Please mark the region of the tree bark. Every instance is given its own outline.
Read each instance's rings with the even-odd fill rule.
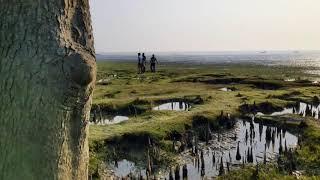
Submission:
[[[0,124],[0,179],[88,179],[88,162],[89,158],[87,137],[88,133],[88,123],[91,105],[91,97],[95,83],[96,73],[95,54],[88,0],[0,0]]]

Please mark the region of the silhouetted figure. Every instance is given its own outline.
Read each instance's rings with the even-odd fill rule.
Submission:
[[[141,72],[141,66],[142,60],[141,53],[138,53],[138,74],[142,73]]]
[[[158,65],[158,63],[157,59],[156,59],[154,54],[153,54],[150,60],[150,68],[151,72],[156,72],[156,62]]]
[[[141,67],[141,73],[145,73],[146,69],[146,57],[144,52],[142,55],[141,64],[140,69]]]

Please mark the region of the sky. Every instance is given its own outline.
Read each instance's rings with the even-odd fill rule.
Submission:
[[[91,11],[95,40],[95,47],[97,52],[135,52],[139,51],[150,52],[208,51],[229,51],[284,50],[320,50],[320,0],[90,0],[91,4]]]

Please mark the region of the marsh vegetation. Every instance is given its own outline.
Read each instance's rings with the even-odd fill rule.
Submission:
[[[90,129],[90,176],[94,178],[108,177],[136,179],[149,177],[154,178],[178,179],[187,176],[191,179],[217,177],[227,179],[242,179],[272,177],[276,178],[313,177],[320,176],[319,162],[320,153],[319,112],[319,86],[316,82],[320,77],[308,74],[308,68],[281,66],[269,67],[261,65],[227,64],[208,64],[204,65],[167,63],[161,64],[157,73],[136,74],[136,64],[128,62],[108,62],[98,62],[98,81],[94,94],[92,111],[111,116],[125,116],[129,118],[119,123],[91,124]]]

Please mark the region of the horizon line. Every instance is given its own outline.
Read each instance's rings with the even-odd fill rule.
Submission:
[[[109,53],[136,53],[140,52],[149,53],[198,53],[215,52],[266,52],[264,53],[273,52],[315,52],[319,51],[320,53],[320,49],[316,50],[315,49],[313,50],[296,49],[280,50],[271,50],[264,49],[260,50],[213,50],[195,51],[191,50],[181,51],[96,51],[96,54]]]

